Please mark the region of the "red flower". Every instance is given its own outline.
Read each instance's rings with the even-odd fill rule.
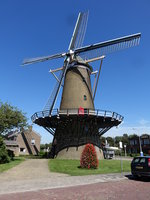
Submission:
[[[98,164],[99,164],[97,157],[96,151],[94,146],[92,145],[94,144],[86,144],[84,149],[83,150],[80,161],[80,166],[83,168],[89,168],[87,169],[94,168],[94,169],[98,168]]]

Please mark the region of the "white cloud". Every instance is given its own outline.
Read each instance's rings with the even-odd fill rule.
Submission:
[[[140,125],[145,126],[149,124],[150,124],[150,122],[144,119],[141,119],[139,122]]]

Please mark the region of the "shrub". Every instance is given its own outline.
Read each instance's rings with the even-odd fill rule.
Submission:
[[[95,169],[98,168],[98,164],[99,164],[95,148],[93,144],[86,144],[84,149],[83,150],[80,161],[80,164],[81,168],[86,168],[90,169],[91,168]]]
[[[6,149],[6,147],[4,143],[3,139],[0,135],[0,164],[6,163],[10,161],[10,159],[8,155],[8,153]]]
[[[9,156],[11,160],[14,160],[15,155],[13,151],[8,149],[7,152],[8,152],[8,156]]]
[[[49,154],[49,152],[40,151],[39,154],[40,157],[43,158],[48,158]]]

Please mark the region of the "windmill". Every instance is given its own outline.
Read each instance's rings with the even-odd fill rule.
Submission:
[[[52,157],[56,156],[64,158],[79,158],[81,149],[83,148],[86,143],[93,143],[98,150],[101,146],[100,141],[100,137],[111,128],[120,124],[123,120],[123,116],[115,112],[103,110],[95,109],[94,104],[94,100],[96,93],[103,60],[107,54],[127,48],[138,45],[140,40],[141,34],[139,33],[115,39],[82,47],[88,19],[88,12],[83,13],[79,13],[69,47],[67,52],[65,52],[53,55],[29,59],[24,60],[23,65],[34,64],[32,63],[42,62],[54,59],[64,58],[64,62],[63,67],[49,71],[56,77],[56,84],[47,103],[41,112],[36,112],[31,118],[33,122],[43,127],[53,135],[53,140],[51,154]],[[62,87],[62,94],[60,106],[58,109],[54,109],[55,104],[61,87]],[[93,69],[89,63],[100,60],[99,71],[93,71]],[[93,74],[94,78],[93,89],[91,86],[91,77]],[[55,74],[60,71],[59,77]]]

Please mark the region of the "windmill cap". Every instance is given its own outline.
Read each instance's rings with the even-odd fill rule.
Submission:
[[[71,67],[75,67],[77,65],[81,65],[87,67],[92,73],[93,71],[93,70],[92,66],[87,63],[83,60],[74,59],[70,61],[69,66]]]

